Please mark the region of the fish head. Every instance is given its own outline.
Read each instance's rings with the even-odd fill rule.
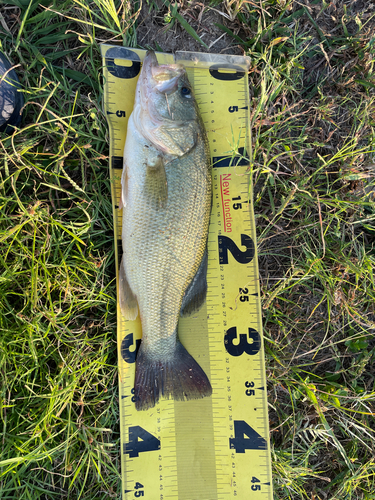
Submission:
[[[143,64],[138,83],[136,102],[139,108],[138,117],[138,128],[142,134],[161,150],[166,153],[180,156],[190,150],[195,143],[197,133],[194,126],[198,121],[198,109],[185,68],[179,64],[171,64],[165,65],[159,64],[154,52],[147,52]]]

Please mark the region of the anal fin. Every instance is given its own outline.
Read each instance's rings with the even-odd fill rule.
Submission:
[[[135,320],[138,315],[138,305],[136,297],[132,291],[127,280],[124,266],[123,257],[120,264],[119,277],[119,298],[120,308],[123,315],[126,319],[131,320]]]
[[[181,316],[185,316],[191,314],[199,309],[205,301],[207,289],[207,272],[208,258],[207,247],[206,249],[199,268],[196,274],[186,290],[183,298],[182,303],[180,314]]]

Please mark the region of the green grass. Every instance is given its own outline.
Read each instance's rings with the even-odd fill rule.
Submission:
[[[375,80],[373,71],[375,18],[369,6],[357,11],[356,3],[313,2],[305,7],[293,0],[207,2],[200,21],[194,5],[147,0],[141,12],[139,2],[71,0],[65,2],[13,0],[0,7],[6,28],[1,24],[1,49],[16,63],[26,104],[21,128],[10,137],[0,136],[0,499],[70,499],[119,498],[119,445],[113,231],[108,170],[108,131],[102,108],[101,58],[98,44],[104,41],[132,46],[138,45],[148,14],[157,18],[161,28],[153,43],[145,40],[138,46],[168,49],[165,37],[174,30],[199,51],[210,45],[204,28],[206,16],[219,11],[216,29],[227,37],[228,50],[251,56],[250,82],[253,141],[252,168],[262,290],[275,499],[367,500],[375,498],[375,386],[374,356],[375,166]]]

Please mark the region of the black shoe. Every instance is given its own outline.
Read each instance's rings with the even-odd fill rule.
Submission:
[[[22,93],[16,91],[20,86],[18,78],[14,70],[10,70],[0,84],[0,132],[13,133],[13,126],[18,126],[21,121],[21,110],[24,104],[24,101]],[[12,66],[6,58],[4,54],[0,52],[0,80],[4,75]]]

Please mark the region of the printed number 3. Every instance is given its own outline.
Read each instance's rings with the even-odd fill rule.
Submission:
[[[250,344],[246,334],[239,334],[239,343],[234,344],[234,340],[238,339],[236,327],[230,327],[227,331],[224,337],[224,344],[227,351],[230,355],[235,356],[239,356],[245,352],[250,355],[254,355],[258,353],[260,349],[261,345],[261,341],[259,333],[253,328],[248,328],[248,334],[252,341]]]

